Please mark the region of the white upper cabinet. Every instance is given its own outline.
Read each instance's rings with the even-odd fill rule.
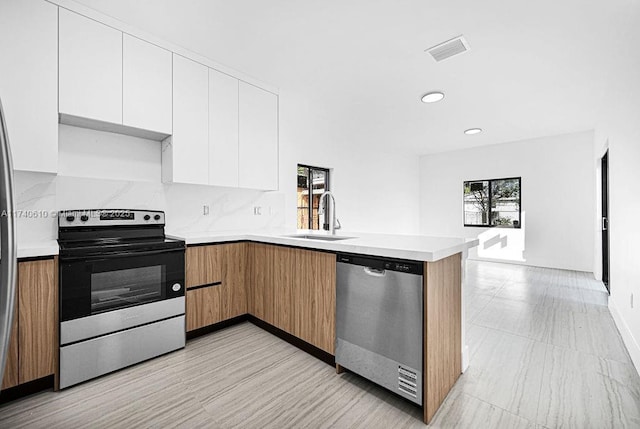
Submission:
[[[10,143],[12,147],[14,168],[18,170],[22,170],[57,173],[58,145],[57,87],[58,19],[58,8],[50,3],[37,0],[1,0],[0,5],[0,98],[3,105]]]
[[[59,15],[59,113],[118,124],[122,124],[122,32],[60,7]]]
[[[168,134],[172,134],[172,55],[170,51],[124,33],[123,38],[123,96],[123,125]]]
[[[235,78],[209,68],[209,185],[232,187],[238,187],[239,182],[238,121],[238,113],[239,81]]]
[[[209,184],[208,103],[208,67],[173,53],[173,135],[163,144],[163,181],[198,184]]]
[[[274,94],[247,83],[240,81],[239,92],[239,187],[266,190],[278,190],[278,97]]]

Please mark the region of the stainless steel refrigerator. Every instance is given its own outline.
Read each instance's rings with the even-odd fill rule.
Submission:
[[[0,101],[0,385],[3,380],[14,314],[14,302],[16,298],[16,275],[17,263],[14,206],[13,173],[12,157],[9,142],[7,127],[1,100]]]

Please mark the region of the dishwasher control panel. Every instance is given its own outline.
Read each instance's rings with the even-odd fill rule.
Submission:
[[[337,254],[337,262],[340,262],[372,268],[378,270],[385,270],[405,273],[423,275],[423,263],[416,261],[395,260],[387,258],[381,258],[369,256],[348,254]]]
[[[391,270],[394,271],[407,272],[411,272],[413,268],[411,265],[403,263],[392,263],[388,262],[386,263],[385,264],[385,269]]]

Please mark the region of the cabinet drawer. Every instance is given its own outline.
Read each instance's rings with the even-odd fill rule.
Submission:
[[[221,285],[214,285],[187,290],[186,295],[187,299],[186,304],[186,328],[187,332],[207,326],[221,321]]]
[[[222,281],[221,259],[221,246],[196,246],[194,247],[188,247],[186,253],[186,287],[188,288],[210,284]]]

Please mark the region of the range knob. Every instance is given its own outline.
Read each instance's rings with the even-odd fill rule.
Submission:
[[[75,220],[75,216],[71,215],[67,215],[69,216],[66,216],[66,221],[69,222],[73,222]]]
[[[88,221],[89,217],[86,215],[82,215],[80,218],[81,221],[84,222]]]
[[[154,218],[156,221],[160,220],[161,216],[158,214],[157,213],[154,217]]]
[[[146,221],[150,220],[150,214],[149,216],[148,214],[144,216],[144,220]]]

